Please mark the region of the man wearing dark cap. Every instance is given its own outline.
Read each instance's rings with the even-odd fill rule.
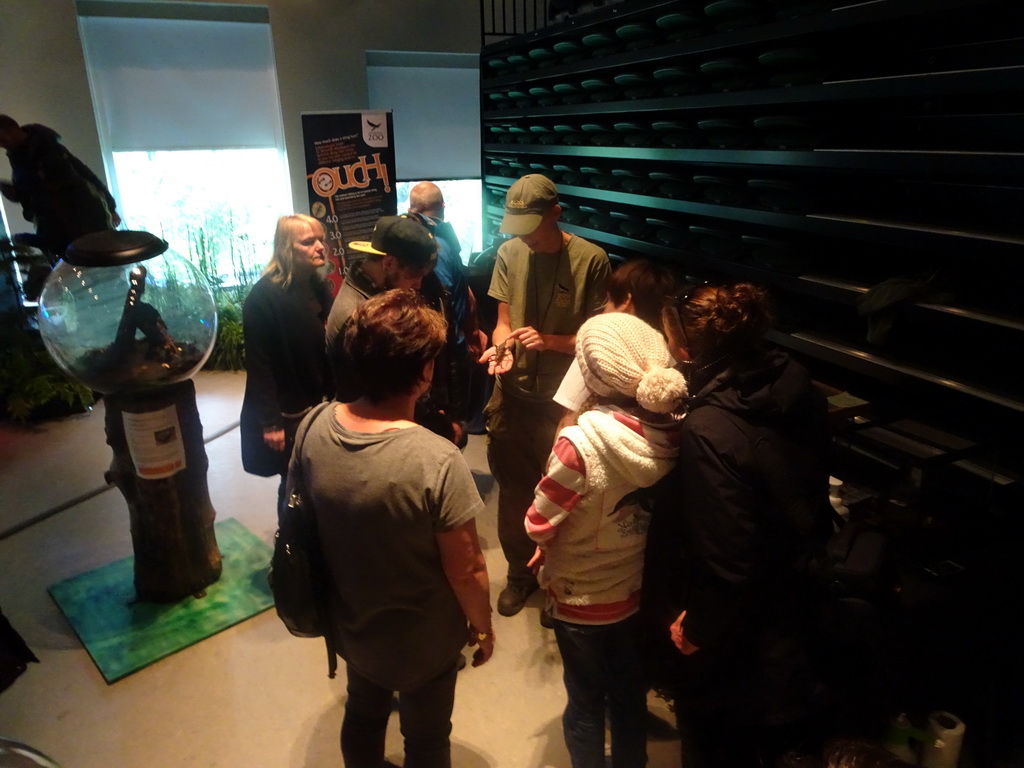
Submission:
[[[432,270],[436,259],[437,248],[434,238],[422,224],[405,216],[383,216],[376,222],[370,241],[354,241],[349,243],[349,248],[356,253],[334,302],[326,326],[327,353],[334,369],[339,399],[347,403],[361,396],[353,387],[352,378],[348,375],[339,337],[356,308],[374,295],[396,288],[419,289],[425,276]]]
[[[500,232],[516,236],[499,248],[488,294],[498,301],[498,319],[491,346],[480,359],[497,378],[493,394],[487,407],[488,459],[492,473],[499,485],[498,517],[499,537],[508,565],[507,585],[498,597],[498,612],[509,617],[519,612],[538,584],[529,564],[536,547],[524,531],[524,517],[533,500],[534,489],[542,477],[563,409],[551,400],[573,358],[576,332],[585,320],[603,309],[610,266],[607,254],[600,247],[561,230],[557,187],[545,176],[531,173],[514,182],[508,192]]]

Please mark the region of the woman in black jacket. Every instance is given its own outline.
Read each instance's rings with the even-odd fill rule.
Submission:
[[[324,227],[318,220],[308,215],[296,214],[278,219],[272,258],[260,279],[252,288],[243,305],[243,327],[247,376],[240,421],[242,458],[245,471],[262,476],[282,475],[281,495],[297,424],[312,406],[333,395],[334,388],[326,357],[325,323],[333,301],[329,287],[319,271],[325,264]]]
[[[832,532],[827,497],[829,439],[825,396],[814,387],[805,369],[781,352],[762,347],[759,341],[771,322],[766,294],[748,283],[726,287],[700,286],[673,300],[664,313],[666,334],[687,375],[691,398],[682,424],[679,460],[650,530],[648,572],[644,583],[656,589],[653,609],[670,665],[667,679],[675,697],[686,765],[731,768],[766,764],[800,737],[819,702],[820,689],[814,659],[816,605],[805,564]]]

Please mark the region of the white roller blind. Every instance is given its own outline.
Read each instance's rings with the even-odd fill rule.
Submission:
[[[473,56],[474,66],[413,66],[367,65],[369,105],[373,109],[392,109],[396,152],[396,173],[400,180],[480,178],[480,133],[479,72]]]
[[[282,147],[279,101],[269,24],[248,22],[81,16],[80,24],[97,114],[111,151],[165,150]]]

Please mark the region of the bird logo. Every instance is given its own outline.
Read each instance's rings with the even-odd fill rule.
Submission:
[[[382,123],[375,123],[367,119],[367,123],[371,129],[377,129],[381,127]]]

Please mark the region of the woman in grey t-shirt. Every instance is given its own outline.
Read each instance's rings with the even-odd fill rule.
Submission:
[[[347,663],[348,693],[340,741],[347,765],[381,765],[384,755],[384,739],[393,693],[397,691],[407,765],[450,767],[449,737],[458,659],[465,644],[477,644],[473,666],[486,663],[494,647],[487,571],[477,537],[475,515],[484,508],[467,466],[455,446],[413,422],[414,404],[430,385],[435,357],[445,342],[445,321],[409,290],[392,290],[372,298],[356,310],[345,332],[344,347],[364,395],[352,403],[337,403],[323,411],[309,428],[300,455],[293,456],[292,465],[300,464],[308,500],[315,512],[331,582],[331,617],[341,655]]]

